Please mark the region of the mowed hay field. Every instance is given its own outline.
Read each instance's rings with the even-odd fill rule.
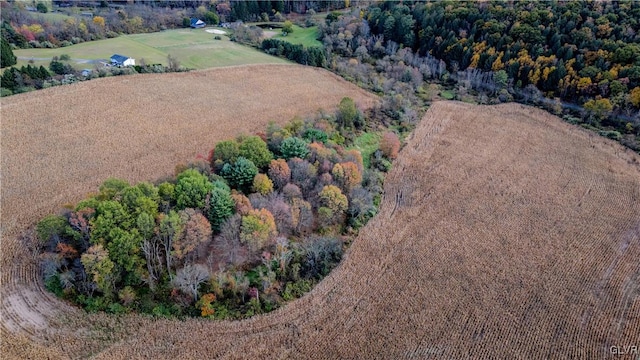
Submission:
[[[579,359],[626,358],[609,354],[610,347],[638,345],[640,341],[640,158],[617,144],[567,124],[540,110],[519,105],[477,106],[453,102],[437,102],[431,107],[402,151],[386,180],[381,212],[361,232],[338,267],[308,295],[270,314],[239,322],[151,320],[140,316],[112,318],[59,308],[46,327],[31,332],[30,343],[23,336],[4,348],[18,354],[81,357],[92,355],[99,359],[158,358],[289,358],[293,359],[432,358]]]

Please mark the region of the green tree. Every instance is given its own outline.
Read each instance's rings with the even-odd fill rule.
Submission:
[[[356,107],[355,103],[352,99],[348,97],[344,97],[341,101],[338,108],[338,114],[337,118],[338,124],[341,128],[351,128],[354,124],[357,119],[358,115],[358,111]]]
[[[109,252],[109,256],[113,262],[122,268],[126,275],[131,275],[138,270],[144,265],[144,261],[140,254],[140,247],[142,244],[143,239],[135,228],[130,231],[127,231],[117,227],[114,227],[109,233],[109,237],[111,241],[106,245]]]
[[[90,240],[91,244],[103,244],[105,246],[113,240],[111,235],[113,235],[111,232],[114,228],[127,229],[132,225],[131,221],[131,217],[124,206],[119,202],[111,200],[108,200],[97,203],[95,217],[90,221],[91,225],[91,229]]]
[[[206,176],[194,169],[187,169],[178,175],[174,193],[177,209],[193,208],[202,209],[205,207],[205,200],[208,194],[213,188],[213,186]]]
[[[206,23],[210,25],[216,25],[219,23],[219,19],[218,15],[214,12],[210,11],[208,11],[204,14],[203,18]]]
[[[322,207],[325,207],[331,211],[331,215],[334,221],[336,221],[341,218],[348,208],[348,199],[342,192],[339,188],[333,185],[328,185],[323,187],[322,191],[319,194],[319,196]]]
[[[164,251],[166,268],[171,278],[172,276],[171,271],[173,260],[172,252],[173,248],[173,242],[180,238],[184,229],[184,224],[181,218],[177,212],[172,210],[167,214],[160,214],[158,218],[159,225],[158,234]]]
[[[2,36],[0,46],[1,46],[0,51],[1,49],[0,58],[0,66],[2,68],[14,65],[18,62],[8,42]],[[3,86],[4,88],[4,83]]]
[[[40,221],[36,226],[36,233],[39,241],[43,245],[53,240],[55,244],[65,232],[66,227],[67,228],[68,224],[67,220],[63,217],[54,215],[49,215]]]
[[[231,195],[230,191],[222,188],[214,188],[211,192],[209,200],[209,211],[208,216],[212,228],[216,233],[220,231],[220,227],[224,222],[227,219],[232,216],[235,210],[235,203]]]
[[[302,139],[298,137],[290,137],[281,142],[280,151],[283,157],[288,160],[295,157],[303,159],[308,155],[309,151],[307,143]]]
[[[239,147],[238,143],[234,140],[228,140],[217,143],[214,149],[211,165],[213,169],[215,161],[219,161],[223,163],[231,163],[235,162],[240,153]]]
[[[253,186],[253,191],[259,193],[263,195],[267,195],[273,191],[273,183],[266,174],[258,174],[254,177]]]
[[[286,20],[283,25],[282,30],[282,31],[284,35],[288,34],[293,33],[294,29],[293,28],[293,24],[290,20]]]
[[[115,265],[109,257],[109,252],[100,245],[93,245],[81,257],[81,261],[86,271],[92,278],[93,282],[95,282],[99,290],[107,297],[111,295],[115,281],[115,276],[113,272]]]
[[[116,195],[120,193],[131,185],[127,181],[115,178],[109,178],[103,182],[103,183],[99,188],[99,192],[100,192],[99,196],[100,200],[112,200]]]
[[[13,67],[6,69],[2,74],[2,76],[0,80],[0,85],[3,91],[6,90],[13,92],[15,89],[17,85],[16,81],[15,76],[18,71],[18,70]]]
[[[136,220],[136,226],[141,237],[145,240],[147,240],[153,237],[155,230],[155,226],[156,224],[153,216],[145,212],[141,212],[138,216]]]
[[[505,88],[507,84],[508,80],[508,75],[505,70],[500,70],[496,72],[495,72],[493,76],[495,82],[497,86],[501,88]]]
[[[48,8],[44,3],[40,2],[38,2],[36,6],[37,11],[41,13],[46,13],[48,12]]]
[[[141,182],[132,187],[127,188],[122,191],[122,204],[126,206],[129,213],[135,217],[144,212],[149,214],[154,218],[158,212],[158,204],[159,198],[158,189],[152,184],[145,182]]]
[[[243,140],[239,147],[239,155],[253,162],[259,169],[263,169],[267,167],[273,158],[273,156],[269,150],[266,143],[260,137],[256,136],[250,136]]]
[[[272,214],[267,209],[261,209],[259,210],[250,210],[248,215],[242,217],[242,222],[240,236],[241,241],[249,245],[249,247],[254,253],[263,248],[269,240],[277,235],[275,221]]]
[[[243,157],[238,157],[237,161],[233,164],[225,164],[221,170],[221,174],[228,182],[232,187],[244,192],[248,191],[253,182],[254,177],[258,173],[258,169],[253,162]]]

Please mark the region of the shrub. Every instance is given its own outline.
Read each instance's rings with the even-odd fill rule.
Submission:
[[[290,137],[282,141],[280,149],[280,152],[283,157],[288,160],[292,158],[296,158],[304,159],[308,155],[309,151],[307,144],[303,139],[296,137]]]
[[[285,289],[282,294],[283,300],[288,301],[298,298],[302,297],[306,293],[310,291],[313,286],[313,282],[309,280],[304,279],[294,282],[289,282],[285,285]]]
[[[401,144],[399,139],[397,135],[393,132],[386,132],[381,139],[379,148],[382,152],[384,156],[390,159],[395,159],[397,156],[400,149]]]

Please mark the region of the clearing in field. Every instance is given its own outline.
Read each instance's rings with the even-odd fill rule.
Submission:
[[[47,66],[53,56],[68,55],[75,60],[70,63],[79,69],[88,67],[87,60],[101,60],[109,59],[112,54],[122,54],[136,59],[137,65],[143,57],[147,64],[159,63],[166,64],[168,54],[177,58],[182,66],[195,69],[235,65],[252,64],[288,63],[286,60],[271,56],[253,48],[229,41],[228,36],[212,34],[203,29],[177,29],[147,34],[122,35],[116,38],[87,42],[66,47],[51,49],[21,49],[13,51],[20,61],[17,66],[26,65],[29,59],[34,59],[35,64]],[[222,40],[215,40],[213,36],[220,36]]]
[[[317,40],[318,34],[318,30],[317,26],[307,27],[309,28],[303,28],[297,25],[293,25],[293,32],[284,36],[282,34],[282,30],[278,28],[269,29],[263,27],[265,37],[270,38],[276,39],[289,42],[293,44],[301,44],[306,47],[322,46],[321,42]]]
[[[22,336],[4,348],[14,354],[64,353],[75,358],[95,354],[98,359],[239,357],[246,358],[423,358],[432,355],[441,358],[602,358],[610,356],[611,345],[628,346],[640,343],[640,175],[639,156],[615,143],[569,125],[540,110],[519,105],[480,106],[451,102],[437,102],[432,106],[400,154],[386,180],[381,213],[366,225],[338,268],[306,296],[268,315],[237,322],[151,320],[135,316],[109,322],[102,316],[61,309],[71,320],[58,332],[46,334],[32,325],[34,345],[26,346]],[[97,341],[107,323],[115,327],[107,340]],[[76,326],[83,326],[83,332],[75,332]]]

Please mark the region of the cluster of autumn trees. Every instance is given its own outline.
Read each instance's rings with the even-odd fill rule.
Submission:
[[[627,146],[640,150],[640,21],[640,4],[636,2],[524,2],[503,3],[487,2],[389,2],[377,2],[365,10],[330,18],[320,28],[329,66],[345,77],[376,92],[402,98],[394,100],[409,104],[420,104],[423,81],[439,82],[462,93],[478,96],[481,102],[519,101],[537,104],[578,123],[614,133]]]
[[[169,62],[170,66],[165,66],[161,64],[148,64],[144,63],[144,58],[139,64],[132,67],[96,67],[87,74],[77,70],[69,63],[70,57],[64,54],[59,57],[53,57],[47,68],[43,66],[33,66],[29,64],[25,66],[17,67],[12,66],[2,72],[2,76],[0,76],[0,83],[1,89],[0,96],[6,96],[56,86],[103,77],[134,74],[139,73],[159,73],[183,71],[189,71],[176,65],[172,66],[171,57],[169,57]]]
[[[51,48],[62,47],[87,41],[116,37],[120,34],[126,34],[152,32],[167,29],[182,27],[184,18],[205,14],[209,9],[176,8],[147,5],[136,5],[113,7],[100,7],[92,8],[86,11],[88,15],[81,15],[80,11],[70,12],[70,16],[62,20],[58,20],[25,10],[22,3],[15,3],[1,2],[0,6],[2,10],[0,14],[1,20],[9,26],[2,28],[2,35],[9,43],[18,48]]]
[[[324,50],[319,47],[305,47],[300,44],[292,44],[286,41],[275,39],[266,39],[262,41],[261,46],[262,50],[272,55],[284,57],[288,59],[304,65],[319,67],[326,67],[327,63]]]
[[[195,315],[223,318],[238,318],[273,309],[283,302],[300,296],[307,291],[339,262],[346,242],[376,213],[382,190],[382,173],[375,168],[365,169],[360,151],[345,147],[356,130],[356,119],[362,116],[351,99],[344,98],[336,116],[322,115],[305,121],[295,120],[283,128],[271,123],[265,133],[219,142],[206,158],[177,167],[175,178],[156,184],[145,182],[132,185],[122,180],[110,179],[103,183],[98,193],[82,201],[62,215],[45,217],[36,227],[37,236],[43,246],[42,263],[45,282],[48,289],[89,309],[122,312],[133,310],[161,315]],[[389,160],[396,156],[400,146],[398,136],[390,132],[384,136],[377,155]]]

